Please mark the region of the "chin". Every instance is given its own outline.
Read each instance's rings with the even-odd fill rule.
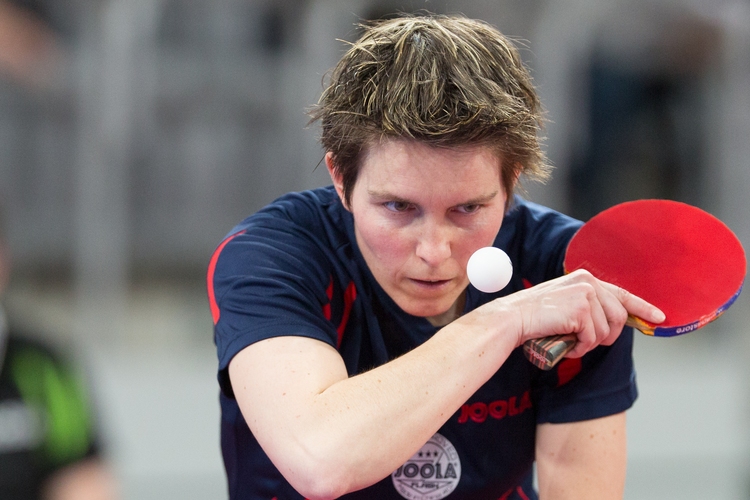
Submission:
[[[428,304],[421,303],[397,304],[406,312],[414,316],[421,317],[430,317],[442,315],[450,309],[453,303],[446,301],[448,303],[444,307],[433,302]]]

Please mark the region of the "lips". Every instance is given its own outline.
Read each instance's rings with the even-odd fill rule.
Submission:
[[[422,280],[413,278],[409,280],[422,287],[435,288],[439,288],[451,282],[451,279],[439,280],[429,279],[431,280]]]

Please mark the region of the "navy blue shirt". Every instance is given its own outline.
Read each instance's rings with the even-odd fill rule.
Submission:
[[[262,339],[293,335],[314,338],[338,348],[350,376],[383,364],[425,342],[439,330],[425,319],[403,312],[374,279],[356,245],[352,215],[344,209],[333,187],[327,187],[282,197],[236,226],[218,247],[209,265],[208,290],[219,362],[218,373],[222,414],[222,449],[231,500],[301,499],[265,455],[242,417],[228,377],[228,364],[240,350]],[[637,396],[632,360],[632,330],[627,329],[611,347],[599,347],[580,359],[564,359],[555,369],[545,372],[532,365],[517,348],[501,368],[459,409],[427,444],[398,470],[373,486],[344,496],[353,499],[537,499],[532,484],[536,424],[580,421],[619,413],[630,407]],[[491,300],[559,276],[567,243],[581,223],[542,206],[515,197],[493,244],[509,253],[515,271],[509,286],[495,294],[481,293],[469,285],[464,313]]]

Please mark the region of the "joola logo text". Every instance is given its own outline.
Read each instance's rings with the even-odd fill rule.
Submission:
[[[520,402],[517,397],[513,396],[506,400],[497,400],[490,403],[478,402],[463,405],[460,410],[459,423],[466,423],[470,418],[473,422],[480,423],[485,422],[488,417],[496,419],[502,419],[508,416],[515,416],[520,414],[532,407],[529,390],[520,397]]]
[[[447,439],[437,432],[424,446],[401,467],[392,473],[391,477],[395,488],[403,497],[412,500],[440,500],[449,495],[457,486],[461,476],[461,464],[455,448]]]

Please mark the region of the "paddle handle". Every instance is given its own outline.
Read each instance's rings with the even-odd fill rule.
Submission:
[[[530,340],[523,344],[523,350],[525,355],[530,362],[542,370],[550,370],[575,346],[577,339],[576,335],[572,334],[565,334]],[[653,335],[653,327],[637,317],[629,316],[626,325],[637,329],[648,335]]]

